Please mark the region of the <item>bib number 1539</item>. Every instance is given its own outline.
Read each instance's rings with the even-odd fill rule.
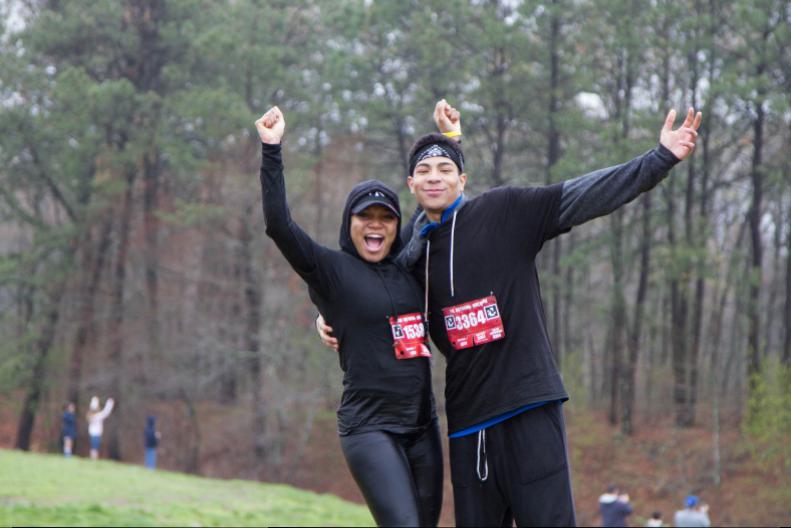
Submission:
[[[395,355],[397,359],[410,359],[420,357],[432,357],[426,342],[425,327],[423,323],[423,316],[419,313],[411,313],[395,317],[391,316],[389,319],[394,342]]]

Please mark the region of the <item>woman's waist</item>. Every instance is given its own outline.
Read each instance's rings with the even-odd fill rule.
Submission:
[[[353,395],[357,397],[373,398],[397,396],[406,396],[431,391],[431,372],[430,359],[425,357],[417,357],[410,359],[398,360],[394,358],[358,358],[352,357],[345,357],[345,369],[343,379],[344,394]],[[395,352],[391,349],[390,354],[394,356]]]
[[[424,424],[436,415],[434,399],[430,387],[412,394],[400,394],[370,390],[345,390],[337,413],[339,425],[346,429],[356,428],[363,424],[396,424],[413,427]]]

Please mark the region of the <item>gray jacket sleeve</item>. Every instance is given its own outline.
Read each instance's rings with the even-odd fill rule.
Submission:
[[[651,150],[640,156],[620,165],[598,170],[563,182],[559,215],[560,228],[566,230],[595,218],[606,215],[634,199],[642,193],[651,189],[666,177],[671,168],[680,161],[672,152],[660,144],[657,148]]]
[[[420,236],[420,232],[422,228],[428,221],[424,211],[420,208],[413,216],[408,224],[402,231],[403,248],[395,260],[410,271],[422,254],[426,244],[426,239]]]

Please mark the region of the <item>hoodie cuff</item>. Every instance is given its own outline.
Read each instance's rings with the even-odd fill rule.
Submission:
[[[281,153],[282,144],[270,144],[261,142],[262,148],[262,154],[266,155],[267,154],[277,154]]]
[[[682,161],[682,160],[676,157],[675,154],[660,143],[659,143],[656,149],[655,149],[660,160],[668,165],[668,169],[671,168]]]
[[[268,144],[262,142],[262,166],[268,162],[271,163],[282,163],[282,144]]]

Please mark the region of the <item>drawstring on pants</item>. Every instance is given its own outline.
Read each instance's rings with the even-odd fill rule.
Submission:
[[[476,472],[479,481],[484,482],[488,479],[488,463],[486,453],[486,430],[484,428],[478,432],[478,444],[476,452]],[[481,476],[481,458],[483,458],[483,462],[484,474]]]

